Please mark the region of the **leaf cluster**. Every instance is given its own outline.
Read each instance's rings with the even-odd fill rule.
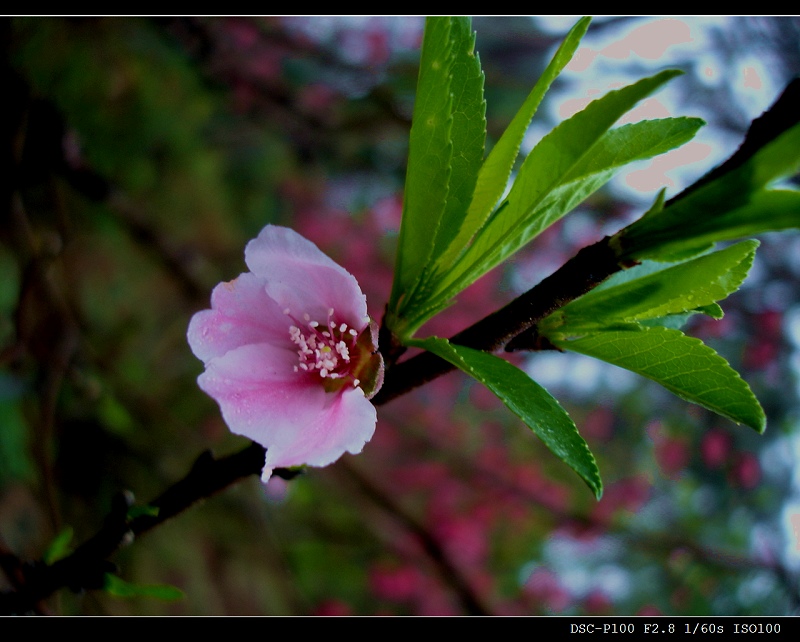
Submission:
[[[499,357],[437,337],[418,339],[415,334],[425,322],[454,302],[454,296],[519,250],[597,191],[627,164],[660,155],[689,141],[704,123],[699,118],[663,118],[613,127],[629,110],[682,72],[666,70],[605,94],[553,129],[528,154],[512,177],[523,137],[549,87],[572,58],[589,26],[589,18],[580,19],[568,34],[506,130],[484,158],[486,126],[482,74],[468,18],[429,18],[426,23],[411,134],[404,205],[394,284],[384,323],[396,344],[423,348],[483,383],[538,435],[552,452],[574,469],[599,498],[603,488],[593,455],[566,412],[550,394],[524,372]],[[800,225],[800,193],[792,189],[773,189],[773,184],[800,171],[800,127],[795,116],[786,117],[785,103],[763,118],[744,150],[681,196],[666,203],[663,190],[647,213],[604,243],[615,258],[617,274],[598,287],[608,274],[600,276],[583,296],[568,298],[543,318],[532,318],[506,349],[547,348],[583,353],[648,377],[680,397],[762,432],[766,424],[765,414],[746,382],[714,350],[679,330],[691,315],[723,316],[718,302],[737,290],[750,270],[758,243],[752,239],[709,254],[715,243]]]

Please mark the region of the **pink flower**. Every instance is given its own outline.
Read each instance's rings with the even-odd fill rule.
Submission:
[[[219,284],[212,292],[211,309],[196,313],[189,324],[188,340],[194,354],[205,363],[205,372],[198,377],[199,387],[217,401],[230,431],[246,436],[267,448],[262,480],[267,482],[274,468],[304,465],[325,466],[337,460],[344,452],[358,453],[375,432],[376,410],[369,400],[382,384],[383,363],[376,344],[377,333],[367,314],[366,300],[355,278],[323,253],[314,244],[288,228],[268,225],[245,248],[245,261],[250,270],[232,281]]]

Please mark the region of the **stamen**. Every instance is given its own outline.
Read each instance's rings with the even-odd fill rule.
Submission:
[[[301,315],[305,323],[297,321],[288,308],[283,311],[295,322],[289,328],[289,337],[297,348],[298,362],[293,368],[293,372],[317,373],[321,379],[352,379],[354,387],[361,382],[350,375],[351,359],[351,351],[356,350],[358,331],[344,323],[333,318],[334,310],[330,307],[326,325],[321,325],[317,320],[313,320],[308,312]]]

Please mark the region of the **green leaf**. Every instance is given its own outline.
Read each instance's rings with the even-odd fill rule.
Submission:
[[[409,145],[409,152],[399,244],[390,309],[396,309],[401,297],[412,292],[431,254],[437,230],[447,202],[452,153],[451,129],[453,124],[451,82],[453,42],[451,38],[452,20],[447,17],[433,17],[426,20]]]
[[[572,338],[562,335],[547,336],[557,347],[591,356],[634,372],[655,381],[681,398],[699,405],[739,423],[745,424],[762,433],[766,427],[766,419],[763,409],[747,384],[720,355],[697,339],[687,336],[675,329],[632,325],[628,328],[594,332]]]
[[[664,327],[674,329],[681,329],[693,315],[700,313],[709,316],[714,319],[720,319],[724,317],[724,312],[718,304],[714,303],[706,306],[701,306],[683,313],[671,314],[661,317],[656,317],[639,321],[639,325],[651,327]]]
[[[685,336],[678,329],[692,313],[702,312],[719,319],[723,312],[715,302],[726,297],[740,286],[751,267],[758,242],[752,240],[664,269],[657,263],[647,263],[615,275],[600,286],[552,314],[539,325],[539,332],[557,347],[595,357],[652,379],[677,395],[761,432],[765,426],[765,414],[749,387],[725,360],[699,340]]]
[[[599,500],[602,494],[602,484],[596,462],[586,443],[578,432],[574,423],[555,398],[526,374],[508,362],[491,354],[452,344],[445,339],[433,337],[415,341],[413,345],[426,349],[446,360],[485,385],[540,438],[551,451],[580,475]]]
[[[677,256],[684,257],[701,252],[717,241],[729,240],[766,232],[800,227],[800,191],[767,189],[771,183],[795,175],[800,169],[800,123],[784,131],[741,164],[713,179],[702,183],[698,188],[664,207],[661,211],[653,211],[621,231],[612,240],[620,249],[620,259],[641,260],[647,258],[658,260],[671,260]]]
[[[484,87],[484,75],[481,69],[479,57],[474,51],[475,37],[469,18],[452,18],[451,36],[454,44],[451,78],[451,92],[453,96],[451,137],[452,145],[451,175],[445,211],[438,228],[432,259],[440,255],[451,242],[460,228],[472,200],[484,153],[486,130]]]
[[[74,533],[74,529],[68,525],[55,537],[48,547],[43,556],[43,560],[45,564],[50,565],[63,558],[69,555],[71,551],[71,543]]]
[[[473,197],[466,217],[455,239],[441,260],[441,267],[446,270],[465,248],[478,230],[485,222],[504,192],[519,152],[520,145],[531,121],[550,86],[572,58],[588,28],[591,18],[585,17],[576,23],[567,35],[525,101],[483,163],[478,174]]]
[[[684,257],[704,251],[718,241],[725,241],[763,233],[800,227],[800,190],[759,190],[751,194],[737,206],[725,210],[726,196],[724,186],[715,184],[679,202],[680,206],[665,208],[664,213],[685,219],[674,224],[663,225],[664,219],[658,219],[658,224],[652,226],[641,235],[624,236],[626,247],[622,258],[663,260],[668,261],[678,257]],[[705,198],[715,195],[716,199]]]
[[[720,306],[716,303],[712,303],[712,304],[700,306],[694,310],[711,317],[715,319],[722,319],[724,316],[724,312]]]
[[[691,139],[702,124],[699,119],[681,118],[642,122],[607,131],[613,124],[639,101],[682,72],[668,70],[619,90],[610,92],[555,128],[528,155],[506,200],[477,234],[472,244],[453,267],[441,266],[440,281],[431,299],[437,304],[442,304],[529,242],[543,230],[571,210],[610,179],[618,168],[626,163],[660,154]]]
[[[567,183],[611,169],[616,169],[635,161],[647,159],[665,153],[682,145],[692,139],[700,128],[706,124],[701,118],[678,117],[642,121],[621,126],[605,133],[562,182]]]
[[[485,104],[483,92],[484,77],[478,56],[474,53],[475,37],[469,17],[429,18],[426,23],[416,101],[412,124],[406,187],[395,278],[389,309],[391,326],[398,332],[402,317],[426,302],[426,285],[429,266],[451,243],[461,225],[471,201],[483,157],[486,131]]]
[[[161,584],[157,585],[141,585],[128,582],[117,576],[106,572],[104,590],[111,595],[120,598],[147,597],[167,601],[174,601],[184,598],[184,592],[174,586]]]
[[[540,206],[557,187],[577,179],[588,166],[592,166],[594,175],[605,169],[601,163],[592,163],[595,157],[608,159],[602,140],[610,127],[640,100],[680,73],[676,71],[666,71],[652,77],[644,79],[625,88],[611,92],[589,104],[585,109],[563,122],[542,139],[526,158],[507,198],[508,204],[502,215],[493,219],[479,234],[469,252],[473,256],[489,256],[491,260],[500,260],[496,246],[500,242],[515,238],[523,223],[539,231],[547,225],[540,213]],[[623,134],[614,147],[618,149],[625,138],[632,145],[638,142],[634,136],[623,136],[630,128],[620,128]],[[643,149],[634,154],[633,158],[647,157]],[[601,144],[594,153],[593,148],[597,143]],[[527,234],[525,243],[533,237]],[[516,246],[522,245],[518,240]]]
[[[664,269],[662,264],[651,262],[615,274],[604,283],[578,299],[569,303],[541,324],[543,328],[554,327],[556,316],[562,333],[580,333],[582,329],[595,329],[612,322],[633,322],[687,313],[713,304],[737,290],[746,277],[752,264],[759,241],[749,240],[678,265]],[[713,316],[718,314],[717,307],[709,309]]]
[[[679,330],[684,326],[693,315],[701,312],[701,310],[692,310],[684,313],[667,315],[662,317],[657,317],[639,322],[639,326],[656,327],[664,327]]]

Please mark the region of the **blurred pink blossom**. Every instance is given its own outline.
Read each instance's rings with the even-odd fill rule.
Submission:
[[[757,457],[753,454],[745,451],[737,456],[731,471],[731,475],[733,482],[745,489],[751,490],[757,487],[761,480],[761,467]]]
[[[635,615],[640,617],[645,616],[658,616],[663,615],[660,609],[656,606],[652,604],[648,604],[639,609],[639,610]]]
[[[572,601],[572,595],[563,585],[557,575],[545,567],[539,567],[534,570],[523,587],[526,594],[538,604],[545,612],[553,614],[561,613],[569,607]]]
[[[217,286],[212,293],[210,309],[196,313],[189,324],[188,339],[193,353],[205,363],[205,372],[198,377],[198,385],[219,404],[223,418],[232,432],[246,436],[267,448],[262,480],[267,482],[274,468],[303,465],[324,466],[336,461],[345,451],[358,454],[374,433],[377,413],[369,400],[378,390],[383,378],[383,362],[377,350],[377,331],[367,315],[366,300],[355,278],[301,235],[287,228],[269,225],[245,249],[245,262],[251,271]]]
[[[312,615],[327,617],[334,616],[348,616],[352,615],[352,610],[349,604],[341,600],[334,599],[330,599],[324,601],[313,610]]]
[[[372,590],[378,598],[398,602],[409,601],[417,595],[424,581],[421,572],[413,566],[407,565],[396,567],[391,567],[384,565],[377,565],[371,569],[369,579]]]
[[[600,589],[594,589],[585,597],[583,606],[586,614],[597,615],[608,615],[612,613],[614,604],[612,599]]]
[[[690,460],[691,454],[687,441],[683,439],[667,436],[663,436],[656,442],[655,449],[655,454],[656,460],[663,474],[672,479],[676,479],[682,475]]]
[[[714,469],[722,467],[728,459],[730,455],[732,447],[732,441],[729,434],[719,429],[714,429],[705,434],[701,442],[700,449],[703,460],[707,467]]]

